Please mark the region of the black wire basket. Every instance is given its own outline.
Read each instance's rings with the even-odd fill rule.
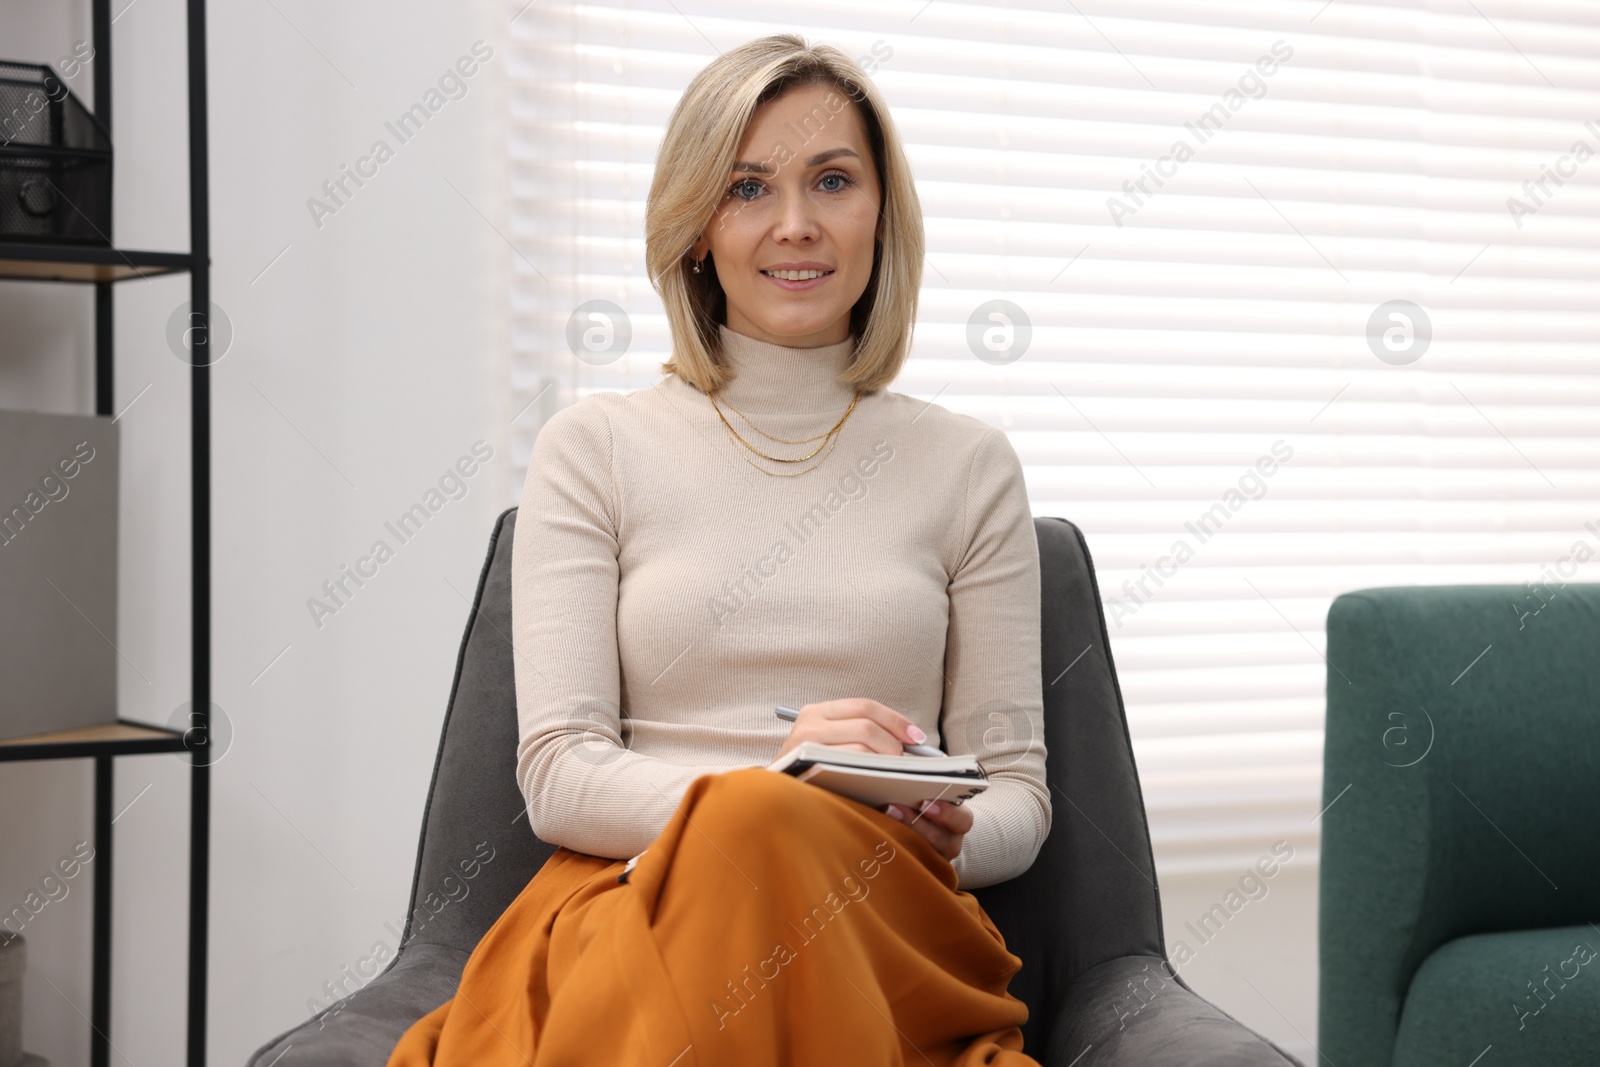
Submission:
[[[111,245],[112,144],[104,127],[48,66],[0,60],[0,240],[107,246]]]

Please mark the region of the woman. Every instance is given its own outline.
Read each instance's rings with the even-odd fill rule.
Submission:
[[[1019,463],[1005,436],[980,421],[885,389],[908,355],[924,250],[920,210],[900,143],[878,91],[839,50],[781,34],[724,53],[694,79],[669,120],[645,221],[650,271],[666,307],[675,348],[653,389],[592,395],[553,416],[534,446],[513,540],[513,639],[519,721],[518,776],[535,834],[560,848],[476,946],[454,998],[414,1024],[394,1050],[389,1067],[432,1065],[1034,1064],[1020,1049],[1026,1006],[1005,991],[1020,963],[968,889],[1010,879],[1033,863],[1052,819],[1044,775],[1037,546]],[[967,803],[878,810],[764,767],[804,740],[887,754],[921,742],[980,757],[991,787]],[[792,725],[773,714],[780,703],[800,708]]]

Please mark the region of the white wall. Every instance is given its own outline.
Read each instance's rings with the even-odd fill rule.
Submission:
[[[500,52],[319,231],[305,202],[384,132],[477,39],[496,42],[488,3],[338,6],[281,0],[209,6],[213,298],[232,320],[237,340],[213,372],[214,697],[236,732],[213,777],[209,1062],[238,1065],[269,1036],[308,1017],[306,1001],[403,918],[421,814],[459,639],[494,515],[513,502],[502,336],[507,247],[461,193],[499,226]],[[188,370],[166,347],[166,320],[189,292],[185,276],[119,286],[117,407],[151,386],[122,418],[120,700],[126,718],[164,723],[189,697]],[[115,792],[116,823],[113,1060],[144,1065],[184,1062],[188,768],[171,756],[120,759]],[[183,7],[179,0],[115,0],[116,241],[127,248],[187,248]],[[0,282],[0,406],[65,412],[93,410],[91,289]],[[25,1047],[61,1066],[87,1062],[93,876],[86,871],[26,929]],[[93,827],[91,762],[0,763],[0,907],[10,908]],[[479,438],[496,456],[320,630],[305,602],[386,532],[383,523],[411,505]],[[88,5],[16,0],[0,8],[0,57],[51,62],[89,34]],[[91,102],[88,76],[70,83]]]

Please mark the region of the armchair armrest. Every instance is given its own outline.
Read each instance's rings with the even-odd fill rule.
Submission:
[[[1047,1067],[1299,1067],[1304,1065],[1182,984],[1159,956],[1131,955],[1106,961],[1084,972],[1071,984],[1061,1005],[1041,1062]]]
[[[453,997],[469,954],[447,945],[416,943],[406,946],[386,970],[348,996],[331,1005],[307,1021],[269,1040],[251,1056],[245,1067],[384,1067],[394,1047],[411,1024]]]

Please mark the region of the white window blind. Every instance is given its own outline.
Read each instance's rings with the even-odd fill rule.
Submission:
[[[793,31],[868,58],[906,144],[925,213],[929,247],[914,356],[893,387],[1004,428],[1024,462],[1034,511],[1079,523],[1094,551],[1160,869],[1233,869],[1284,837],[1310,861],[1316,856],[1325,678],[1323,620],[1339,592],[1387,584],[1600,580],[1576,545],[1600,545],[1600,32],[1600,5],[1588,2],[1171,4],[1145,0],[1006,7],[945,3],[511,3],[505,7],[511,84],[507,220],[516,458],[523,465],[544,417],[590,391],[649,387],[669,349],[666,322],[643,269],[643,206],[664,124],[684,85],[717,51],[770,32]],[[634,332],[628,355],[604,367],[579,361],[565,343],[572,309],[599,298],[626,309]],[[1020,307],[1032,332],[1024,355],[1000,366],[974,356],[967,323],[994,299]],[[1389,301],[1412,301],[1422,312],[1388,318]]]

